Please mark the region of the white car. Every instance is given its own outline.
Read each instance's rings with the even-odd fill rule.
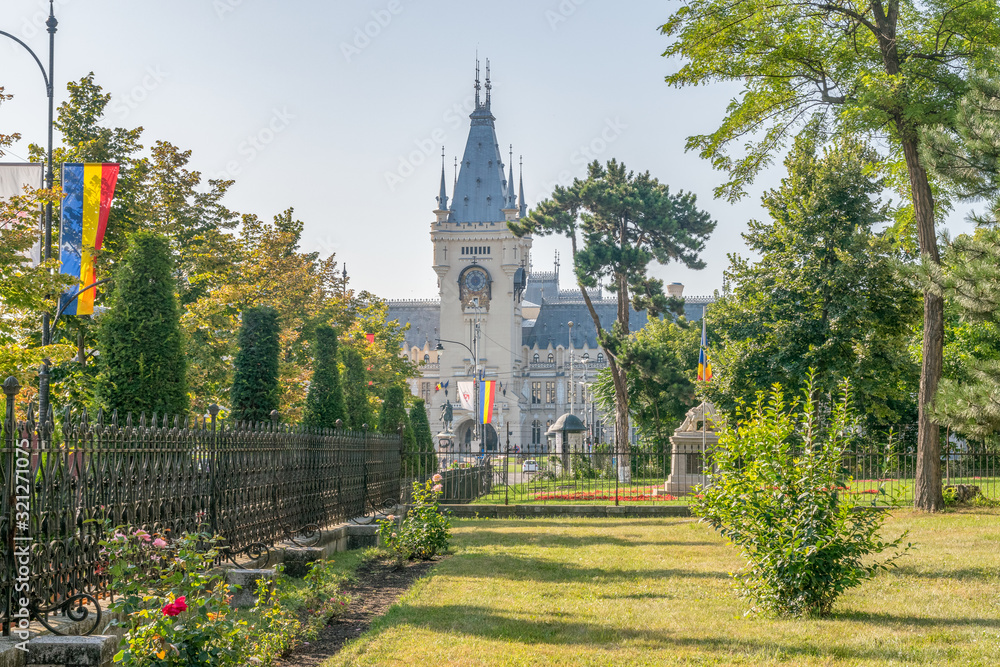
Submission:
[[[538,473],[538,466],[537,461],[529,459],[524,462],[522,466],[522,473]]]

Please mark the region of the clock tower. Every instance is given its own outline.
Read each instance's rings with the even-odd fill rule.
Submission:
[[[483,449],[502,452],[509,429],[512,444],[521,441],[526,403],[521,384],[521,297],[524,290],[531,243],[530,237],[516,238],[506,226],[526,213],[522,184],[519,195],[514,192],[513,167],[503,162],[491,107],[491,82],[487,60],[484,102],[481,98],[478,62],[475,86],[476,107],[470,116],[471,126],[451,200],[447,196],[444,163],[434,223],[431,227],[434,269],[437,275],[440,300],[440,320],[438,338],[443,348],[438,357],[441,382],[449,381],[448,397],[441,391],[434,395],[431,415],[438,415],[446,399],[453,403],[454,453],[480,453]],[[492,423],[477,431],[474,412],[460,407],[458,383],[472,382],[478,378],[498,381]]]

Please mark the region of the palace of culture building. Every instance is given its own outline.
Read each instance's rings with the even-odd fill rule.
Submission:
[[[477,367],[487,380],[498,380],[493,422],[484,428],[483,440],[486,451],[502,450],[509,436],[510,447],[529,453],[545,443],[545,430],[561,415],[572,411],[584,421],[596,442],[612,440],[613,417],[604,428],[602,413],[593,404],[587,386],[606,365],[605,355],[597,343],[595,325],[578,288],[560,289],[557,256],[552,273],[532,270],[531,237],[517,238],[506,224],[527,214],[522,180],[515,193],[513,167],[503,162],[491,107],[491,87],[487,65],[484,101],[477,73],[475,109],[470,115],[471,127],[450,199],[447,193],[444,167],[430,231],[433,269],[438,277],[439,299],[388,301],[388,319],[409,324],[402,353],[420,365],[421,377],[411,381],[411,390],[427,402],[432,432],[443,431],[442,406],[449,400],[453,409],[454,453],[480,453],[472,412],[460,408],[457,383],[474,381]],[[596,290],[590,295],[603,327],[610,328],[616,317],[616,300]],[[686,298],[685,313],[688,319],[699,320],[710,298]],[[633,312],[630,323],[634,331],[646,324],[646,312]],[[682,284],[668,285],[670,293],[681,297]],[[448,382],[447,390],[435,390],[438,383]]]

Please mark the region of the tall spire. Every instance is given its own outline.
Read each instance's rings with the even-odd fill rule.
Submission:
[[[523,186],[523,155],[519,157],[519,190],[518,201],[520,206],[519,217],[525,217],[527,214],[527,209]]]
[[[490,69],[490,65],[488,57],[486,60],[486,76],[485,80],[486,100],[486,108],[489,109],[491,102],[491,90]]]
[[[446,193],[445,172],[445,147],[442,145],[442,169],[439,195],[437,199],[438,203],[438,209],[443,211],[448,209],[448,198]]]
[[[512,143],[509,148],[509,173],[507,181],[507,189],[508,195],[506,208],[511,209],[517,208],[517,200],[514,191],[512,155]]]
[[[480,68],[479,64],[478,53],[477,52],[476,61],[475,91],[475,104],[477,109],[481,106],[480,99]]]

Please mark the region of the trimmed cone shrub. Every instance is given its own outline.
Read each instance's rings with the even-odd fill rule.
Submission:
[[[342,389],[340,376],[337,333],[331,326],[323,325],[317,328],[316,333],[313,375],[307,397],[304,421],[309,426],[320,428],[335,428],[337,420],[344,420],[346,416],[344,394]]]
[[[235,361],[235,371],[231,394],[231,415],[233,419],[253,422],[269,420],[271,411],[279,408],[279,336],[280,332],[277,310],[265,306],[247,309],[242,315],[242,323],[238,337],[238,351]]]
[[[169,243],[165,237],[148,231],[139,231],[131,237],[128,248],[115,268],[108,310],[98,317],[99,374],[97,381],[98,400],[107,409],[136,413],[185,414],[188,408],[186,361],[175,293],[176,286]]]
[[[369,399],[368,378],[363,359],[359,351],[346,346],[342,351],[345,368],[343,389],[345,402],[346,416],[345,422],[348,429],[360,431],[366,423],[370,428],[374,427],[372,407]]]

